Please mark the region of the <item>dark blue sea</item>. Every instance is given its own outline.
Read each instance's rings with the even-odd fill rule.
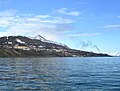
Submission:
[[[2,90],[9,91],[15,91],[20,90],[25,91],[23,90],[36,91],[120,91],[120,57],[99,57],[73,58],[65,58],[63,57],[59,58],[54,58],[50,57],[52,58],[0,58],[0,91]]]

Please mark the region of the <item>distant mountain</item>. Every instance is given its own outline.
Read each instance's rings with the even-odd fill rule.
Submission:
[[[111,53],[108,55],[115,56],[120,56],[120,52],[114,52],[116,53]]]
[[[108,56],[110,55],[99,53],[100,54],[96,53],[83,51],[69,48],[68,46],[63,44],[52,41],[46,39],[40,35],[37,36],[32,38],[29,38],[25,36],[8,36],[0,37],[0,52],[1,50],[0,55],[2,57],[34,57],[39,56],[37,57],[44,56],[51,56],[55,57],[53,56],[60,57],[97,57]]]

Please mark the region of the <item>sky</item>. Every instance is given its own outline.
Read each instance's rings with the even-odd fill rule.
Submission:
[[[95,52],[100,53],[98,52],[105,53],[111,53],[120,52],[120,41],[119,43],[120,35],[120,0],[0,0],[0,36],[8,36],[13,35],[17,36],[18,35],[29,36],[33,37],[39,34],[40,35],[47,39],[65,44],[71,48],[82,50]]]

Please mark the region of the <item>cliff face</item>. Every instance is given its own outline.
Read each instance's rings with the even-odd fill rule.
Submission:
[[[0,57],[95,57],[108,56],[110,55],[104,54],[99,54],[91,52],[89,52],[78,50],[72,49],[63,44],[58,43],[51,41],[45,39],[39,35],[37,38],[30,38],[23,36],[13,36],[1,37],[0,40]]]

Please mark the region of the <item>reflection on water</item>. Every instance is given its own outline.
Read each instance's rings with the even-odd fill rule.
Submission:
[[[0,58],[0,89],[3,90],[30,90],[49,91],[73,91],[88,90],[92,91],[115,90],[120,90],[120,59],[119,57],[117,58]]]

